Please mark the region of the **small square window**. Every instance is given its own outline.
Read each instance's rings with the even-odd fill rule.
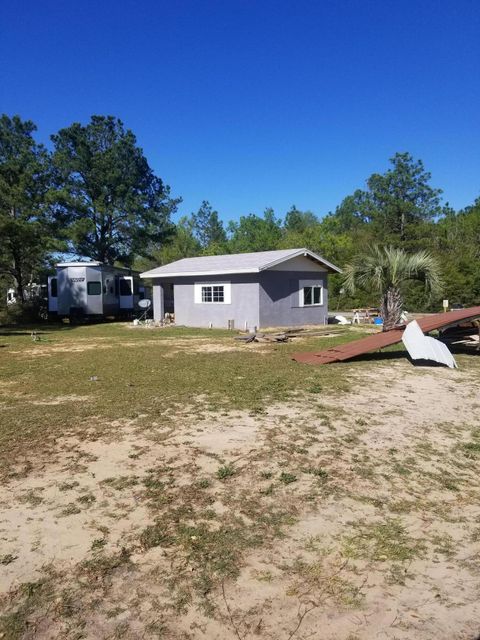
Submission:
[[[224,287],[222,286],[213,286],[213,301],[216,302],[224,302]]]
[[[202,302],[212,302],[213,297],[212,296],[212,287],[208,286],[203,286],[202,289]]]
[[[91,282],[87,282],[87,294],[90,295],[101,295],[102,290],[102,286],[101,282],[96,281],[96,282],[92,281]]]
[[[132,288],[131,281],[128,279],[122,278],[119,280],[120,290],[120,296],[128,296],[132,295]]]
[[[323,304],[322,295],[322,285],[314,285],[312,286],[303,287],[303,306],[313,306],[318,305],[318,306]]]

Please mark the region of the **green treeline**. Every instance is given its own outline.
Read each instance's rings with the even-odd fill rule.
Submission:
[[[28,283],[43,281],[58,255],[64,253],[142,269],[190,256],[307,247],[343,268],[368,248],[376,245],[398,247],[410,252],[425,250],[437,258],[441,266],[444,288],[438,298],[430,299],[420,283],[412,283],[405,294],[405,307],[410,310],[438,309],[441,298],[467,305],[480,303],[480,198],[463,210],[455,211],[442,201],[442,190],[431,185],[431,174],[408,153],[395,153],[386,173],[367,176],[364,187],[345,197],[333,212],[300,211],[295,206],[279,214],[268,208],[261,214],[249,213],[225,225],[222,218],[229,218],[228,211],[219,214],[206,199],[195,213],[181,217],[176,225],[171,220],[182,200],[172,197],[168,186],[153,172],[133,133],[113,116],[93,116],[88,124],[75,123],[51,136],[49,149],[35,140],[35,124],[4,114],[0,119],[0,283],[3,290],[13,285],[21,301]],[[343,291],[340,276],[331,280],[331,308],[378,304],[373,293],[358,291],[353,298]]]

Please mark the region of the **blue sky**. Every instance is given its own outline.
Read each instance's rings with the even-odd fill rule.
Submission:
[[[207,198],[226,220],[271,206],[281,215],[293,204],[323,216],[363,182],[373,171],[386,171],[389,158],[397,151],[408,151],[422,160],[433,175],[432,186],[444,188],[444,198],[457,209],[470,204],[480,193],[480,3],[476,0],[418,0],[246,1],[61,0],[3,0],[0,27],[0,112],[17,113],[38,123],[38,137],[45,142],[50,134],[74,121],[86,122],[91,114],[116,114],[134,131],[153,168],[184,201],[180,213],[191,213]]]

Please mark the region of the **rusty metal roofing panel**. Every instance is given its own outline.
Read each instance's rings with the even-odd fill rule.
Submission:
[[[298,362],[310,364],[326,364],[334,362],[348,360],[357,356],[395,344],[401,341],[405,326],[388,331],[374,334],[362,339],[335,346],[319,352],[308,352],[292,354],[292,358]],[[418,323],[424,333],[454,325],[466,320],[472,320],[480,317],[480,306],[462,309],[449,312],[444,312],[421,318]]]
[[[471,308],[461,309],[453,311],[434,314],[430,316],[426,316],[418,320],[418,323],[424,333],[437,329],[443,329],[463,321],[476,319],[480,317],[480,306],[476,306]]]

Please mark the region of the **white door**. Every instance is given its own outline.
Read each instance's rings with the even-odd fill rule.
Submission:
[[[58,281],[56,276],[48,276],[48,308],[49,312],[58,312]]]
[[[119,276],[119,293],[120,309],[133,309],[134,304],[133,293],[133,276]]]

